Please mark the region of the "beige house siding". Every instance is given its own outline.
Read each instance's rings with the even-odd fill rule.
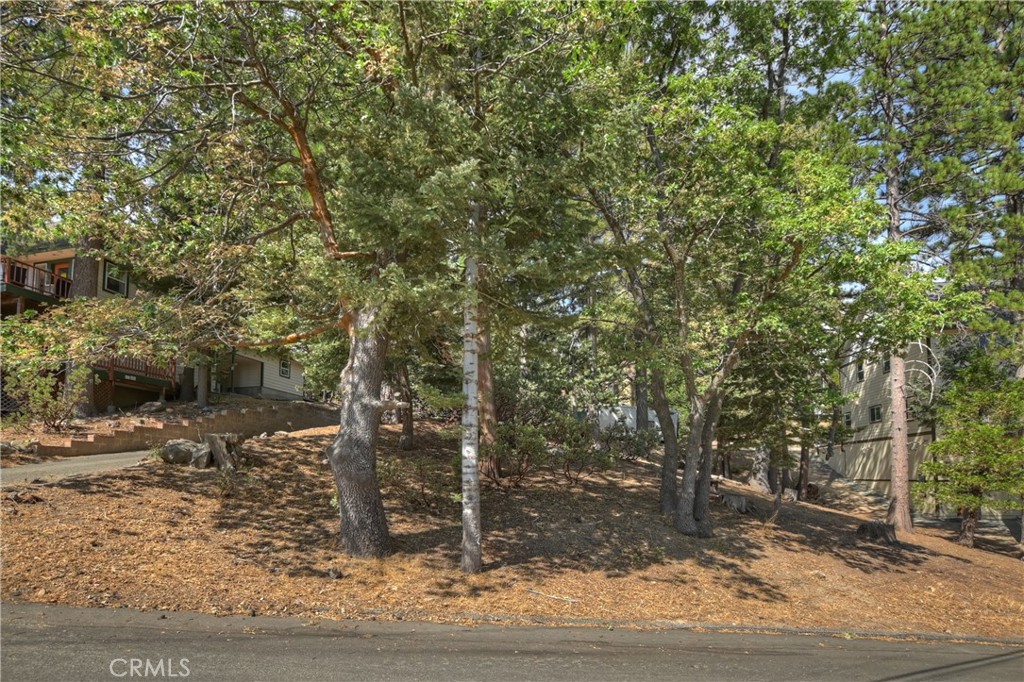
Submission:
[[[236,356],[253,360],[263,364],[263,378],[262,387],[268,389],[266,397],[283,397],[301,398],[303,394],[303,372],[301,364],[294,359],[290,360],[290,377],[281,377],[280,366],[280,359],[276,357],[263,355],[245,351],[237,351]],[[259,385],[258,367],[251,366],[257,374],[252,382],[245,385],[255,386]]]
[[[846,478],[859,481],[885,494],[889,493],[890,477],[892,405],[890,375],[885,368],[885,359],[863,360],[863,380],[858,378],[858,362],[854,361],[844,366],[841,371],[842,390],[849,398],[843,409],[844,420],[848,417],[854,433],[838,446],[828,464]],[[908,386],[931,388],[934,372],[929,343],[914,343],[907,349],[906,360]],[[927,447],[936,437],[931,428],[911,418],[908,423],[910,466],[910,478],[914,480],[919,465],[927,454]],[[872,422],[872,406],[880,419]]]

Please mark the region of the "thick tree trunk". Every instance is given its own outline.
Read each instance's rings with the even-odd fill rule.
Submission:
[[[663,375],[661,369],[653,369],[651,373],[651,384],[650,388],[655,410],[661,430],[664,442],[664,454],[661,471],[660,500],[661,513],[667,515],[675,513],[677,508],[679,496],[678,489],[678,466],[679,458],[677,433],[671,414],[671,410],[666,395]]]
[[[189,365],[183,368],[181,384],[181,389],[179,398],[181,401],[188,402],[195,400],[195,369]]]
[[[414,428],[414,417],[412,404],[413,398],[412,389],[407,365],[403,363],[400,372],[400,377],[402,396],[402,401],[408,405],[402,409],[402,432],[399,443],[400,449],[408,451],[414,449],[415,445]]]
[[[210,367],[208,361],[205,360],[197,365],[197,394],[196,398],[198,407],[201,409],[209,406],[210,383]]]
[[[481,301],[477,301],[477,317],[479,330],[478,339],[478,368],[479,374],[478,393],[480,428],[480,442],[483,451],[489,453],[480,463],[481,472],[493,481],[502,477],[500,461],[495,455],[493,447],[497,440],[497,419],[495,403],[491,344],[490,321],[486,305]]]
[[[462,420],[462,481],[463,513],[462,570],[467,573],[478,573],[482,567],[482,527],[480,513],[478,394],[479,369],[478,360],[477,296],[478,274],[476,259],[471,257],[466,262],[467,295],[464,307],[464,335],[463,368],[465,404]],[[473,206],[471,227],[475,228],[479,218],[479,206]]]
[[[886,522],[895,526],[898,532],[913,533],[913,528],[910,506],[909,464],[909,453],[907,407],[905,390],[906,380],[906,363],[904,358],[896,353],[892,355],[890,369],[891,405],[891,479],[891,502]]]
[[[86,252],[102,249],[102,241],[97,238],[85,238],[78,244],[78,255],[74,259],[72,269],[72,281],[70,293],[72,298],[86,297],[93,298],[97,297],[101,273],[101,261],[95,256]]]
[[[366,308],[355,314],[351,331],[348,362],[341,376],[340,386],[342,393],[339,432],[327,450],[337,488],[342,549],[350,557],[383,557],[391,552],[391,542],[376,473],[376,454],[381,408],[380,394],[388,341],[377,323],[377,308]]]
[[[958,536],[958,544],[968,547],[974,547],[975,535],[980,517],[980,508],[963,508],[961,511],[961,525]]]

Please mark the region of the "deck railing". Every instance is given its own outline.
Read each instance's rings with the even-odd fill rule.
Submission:
[[[16,260],[8,256],[0,256],[0,281],[30,291],[57,299],[62,299],[70,297],[71,293],[72,280],[33,265]]]
[[[153,364],[143,359],[120,356],[114,356],[97,366],[107,369],[112,380],[115,372],[121,372],[128,375],[134,375],[154,379],[167,380],[173,385],[176,381],[176,363],[173,362],[166,366]]]

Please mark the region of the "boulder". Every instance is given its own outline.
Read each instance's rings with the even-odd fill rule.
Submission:
[[[199,453],[200,445],[199,443],[184,439],[175,439],[166,442],[161,448],[160,455],[165,462],[173,464],[190,464]],[[209,453],[209,447],[206,452]]]
[[[198,446],[189,464],[192,468],[209,468],[213,462],[213,455],[210,446],[205,443],[197,444]]]
[[[162,412],[167,408],[166,404],[159,401],[151,401],[143,404],[137,408],[137,412],[147,414]]]

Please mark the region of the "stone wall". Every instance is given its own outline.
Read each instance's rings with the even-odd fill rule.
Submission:
[[[209,415],[192,419],[157,421],[148,420],[145,424],[116,430],[111,434],[100,434],[68,438],[60,445],[37,445],[37,453],[46,456],[76,456],[152,449],[168,440],[181,438],[198,441],[206,433],[234,432],[249,437],[277,431],[292,431],[339,424],[338,410],[317,404],[297,401],[293,402],[279,402],[265,406],[215,411]]]

